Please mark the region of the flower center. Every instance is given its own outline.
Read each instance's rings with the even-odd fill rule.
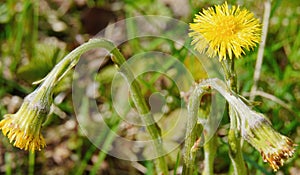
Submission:
[[[223,16],[217,19],[216,22],[216,32],[218,32],[221,36],[225,37],[229,37],[235,33],[236,31],[236,24],[234,16],[230,15],[231,16]]]

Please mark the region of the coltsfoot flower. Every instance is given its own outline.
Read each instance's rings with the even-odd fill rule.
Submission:
[[[14,114],[6,114],[3,119],[0,123],[0,128],[5,136],[7,136],[11,143],[15,146],[21,149],[33,151],[40,150],[45,147],[46,144],[44,138],[41,133],[41,129],[42,125],[46,119],[49,112],[52,101],[51,91],[49,87],[45,87],[41,86],[33,92],[26,97],[25,98],[23,103],[18,112]]]
[[[257,118],[249,122],[247,129],[242,129],[242,134],[244,139],[248,142],[260,152],[264,161],[269,163],[272,168],[276,173],[280,166],[283,166],[284,162],[285,161],[293,156],[295,149],[294,147],[296,146],[292,141],[292,140],[274,130],[268,120],[267,120],[262,116],[259,113]]]
[[[218,55],[220,61],[225,59],[229,56],[230,59],[232,59],[233,55],[237,58],[241,57],[241,54],[245,54],[244,49],[249,50],[254,47],[260,42],[261,26],[258,19],[254,18],[254,14],[245,9],[241,9],[237,6],[228,7],[227,2],[222,5],[216,5],[215,8],[211,7],[206,10],[205,9],[197,15],[195,15],[194,23],[190,23],[190,29],[193,31],[189,33],[189,36],[193,38],[192,45],[195,45],[195,49],[202,53],[206,53],[210,57],[214,57]]]

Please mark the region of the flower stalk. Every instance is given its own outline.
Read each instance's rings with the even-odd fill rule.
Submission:
[[[9,114],[5,119],[0,122],[0,127],[5,135],[8,134],[8,136],[11,141],[15,141],[14,145],[26,150],[40,150],[45,146],[45,142],[40,133],[41,124],[45,121],[45,116],[48,114],[50,106],[52,102],[52,91],[57,82],[61,80],[67,72],[75,66],[79,60],[81,54],[89,50],[97,48],[105,48],[113,55],[112,60],[115,64],[122,68],[121,71],[130,85],[131,96],[137,109],[140,114],[153,141],[155,149],[155,154],[159,157],[157,166],[158,172],[162,172],[164,174],[168,174],[168,169],[164,157],[160,157],[164,153],[162,145],[162,140],[160,130],[153,117],[142,95],[137,81],[134,77],[127,64],[125,59],[118,49],[114,45],[113,43],[103,39],[92,39],[85,43],[75,49],[60,61],[45,78],[35,83],[42,83],[36,91],[29,95],[18,112],[15,114]],[[10,124],[14,122],[14,116],[25,116],[20,120],[26,120],[26,126],[32,124],[38,129],[33,132],[38,141],[23,142],[23,135],[13,133],[28,133],[26,129],[25,130],[16,129],[15,125]],[[41,99],[44,108],[39,108]],[[36,121],[31,119],[34,116],[39,119]],[[46,92],[48,93],[40,93],[40,91]],[[30,107],[31,112],[27,112]],[[31,129],[29,133],[32,133]],[[34,109],[38,108],[38,110]]]
[[[247,171],[246,166],[243,159],[242,152],[242,141],[239,133],[238,124],[240,122],[237,114],[234,108],[228,103],[228,107],[230,120],[230,126],[228,135],[229,155],[230,158],[232,163],[233,169],[235,175],[240,175],[247,174]],[[235,59],[233,59],[227,60],[229,59],[222,61],[224,73],[225,75],[225,79],[230,90],[238,94],[237,83],[237,77],[236,75],[234,63]]]
[[[217,149],[217,137],[215,133],[208,141],[206,137],[205,140],[207,141],[204,145],[204,168],[202,174],[205,175],[209,175],[214,174],[214,161]]]
[[[242,99],[239,98],[237,94],[230,89],[224,82],[216,78],[205,80],[195,86],[193,92],[190,96],[189,106],[190,114],[189,116],[197,114],[199,102],[199,98],[205,92],[211,88],[217,90],[228,102],[231,106],[238,120],[235,127],[239,129],[242,137],[260,152],[262,156],[264,161],[269,163],[275,172],[283,165],[284,161],[292,157],[295,151],[295,144],[287,137],[282,135],[274,130],[271,126],[270,122],[261,114],[254,111],[244,103]],[[190,151],[189,147],[194,143],[196,139],[191,141],[188,136],[185,146],[185,158],[184,156],[185,163],[184,170],[191,170],[188,166],[192,166],[195,164],[187,164],[193,162],[194,155]],[[236,134],[235,130],[230,130],[229,133],[228,139],[236,138]],[[235,142],[230,142],[232,151],[236,151],[239,149],[235,148],[240,145]],[[241,160],[243,164],[244,164],[241,154],[233,154],[235,160]],[[237,166],[236,167],[235,173],[243,173],[238,164],[233,164]],[[194,170],[192,171],[183,171],[183,174],[192,174]],[[188,122],[192,122],[189,119]]]
[[[200,101],[200,100],[207,90],[209,90],[209,87],[204,87],[200,86],[202,87],[196,88],[194,89],[189,96],[188,103],[188,118],[187,123],[186,136],[184,148],[185,148],[184,157],[184,161],[183,170],[182,174],[187,175],[195,174],[194,173],[195,169],[195,165],[196,155],[197,149],[194,148],[194,144],[196,143],[197,137],[202,131],[203,127],[201,125],[197,125],[198,117],[198,112]]]
[[[256,45],[260,40],[260,36],[261,26],[258,19],[254,18],[254,14],[245,9],[241,9],[237,6],[228,7],[227,1],[222,5],[217,5],[204,10],[197,15],[195,15],[194,23],[189,24],[192,31],[188,35],[193,38],[192,45],[195,45],[195,49],[201,53],[205,53],[210,57],[218,56],[223,67],[225,78],[228,88],[232,91],[237,93],[236,74],[234,68],[234,58],[240,58],[242,54],[246,54],[244,50],[249,50],[256,46]],[[237,126],[240,121],[232,106],[229,103],[228,107],[230,120],[230,129],[228,137],[229,147],[229,153],[235,173],[236,174],[246,174],[246,168],[243,159],[241,149],[241,140],[238,131]],[[211,150],[210,146],[214,146],[212,144],[208,144],[204,149],[205,152]]]
[[[206,87],[210,87],[218,91],[227,101],[231,105],[233,110],[238,118],[238,121],[236,126],[240,131],[242,138],[244,139],[260,152],[262,156],[264,161],[269,163],[273,170],[276,171],[283,165],[284,161],[292,157],[295,151],[295,144],[287,137],[281,134],[276,131],[271,127],[271,123],[267,120],[263,114],[258,113],[254,111],[244,103],[242,99],[240,99],[236,93],[229,89],[227,85],[222,81],[216,78],[212,79],[209,79],[198,84],[195,89],[202,89]],[[231,135],[232,130],[229,130],[229,140]],[[241,173],[240,170],[236,170],[237,173]],[[236,138],[235,133],[232,138]],[[236,147],[240,144],[235,144]]]
[[[212,101],[206,108],[211,108],[209,107],[213,106],[213,110],[207,109],[209,112],[205,113],[205,111],[202,115],[204,116],[199,116],[202,120],[204,124],[205,124],[203,133],[204,139],[203,147],[204,153],[204,158],[203,162],[204,164],[204,168],[202,174],[205,175],[209,175],[214,174],[214,161],[218,146],[216,128],[216,116],[218,116],[218,107],[212,102],[216,100],[214,95],[211,95]]]

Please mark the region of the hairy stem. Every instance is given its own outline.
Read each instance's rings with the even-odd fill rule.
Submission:
[[[194,149],[193,149],[195,142],[196,144],[197,137],[201,132],[203,128],[202,127],[202,126],[197,125],[198,117],[198,111],[201,98],[204,94],[210,88],[206,86],[198,86],[198,88],[196,87],[190,95],[188,105],[188,117],[186,134],[185,145],[184,160],[183,173],[181,174],[188,175],[194,174],[194,170],[196,154],[196,150]]]
[[[228,104],[229,113],[230,121],[230,127],[228,137],[229,152],[229,156],[231,160],[234,172],[235,175],[246,174],[247,174],[246,166],[245,165],[242,154],[242,149],[241,138],[238,131],[238,126],[239,118],[232,105]],[[225,77],[227,84],[231,91],[238,93],[237,83],[237,79],[235,70],[234,65],[234,59],[229,59],[231,60],[226,59],[228,60],[222,62],[224,71],[225,73]]]
[[[211,137],[209,141],[205,143],[204,148],[204,169],[202,174],[205,175],[210,175],[214,174],[213,168],[214,160],[216,153],[217,147],[216,143],[217,145],[216,139],[217,139],[215,134]]]
[[[138,111],[150,135],[153,140],[155,153],[158,158],[158,163],[157,167],[159,175],[161,173],[168,175],[168,170],[167,165],[165,159],[161,156],[164,154],[161,135],[160,129],[156,123],[150,111],[142,94],[138,83],[133,74],[128,66],[124,57],[120,52],[115,46],[114,44],[109,41],[102,39],[92,39],[78,47],[70,53],[61,61],[56,65],[43,81],[45,82],[40,86],[47,86],[55,84],[73,67],[77,64],[81,55],[85,52],[92,49],[100,48],[104,48],[110,52],[113,55],[112,60],[119,68],[120,66],[120,71],[126,79],[130,87],[131,96]]]
[[[231,90],[226,83],[219,79],[215,78],[205,80],[200,83],[195,87],[193,93],[189,96],[191,96],[189,104],[195,104],[189,106],[188,110],[190,111],[189,115],[188,126],[188,132],[190,131],[190,127],[193,128],[195,120],[191,120],[193,116],[193,119],[197,114],[199,102],[195,101],[201,96],[197,94],[203,94],[204,89],[212,88],[216,90],[224,97],[231,107],[230,114],[232,116],[240,116],[238,117],[234,117],[232,123],[231,127],[237,127],[235,128],[231,128],[229,131],[228,137],[230,149],[230,157],[233,162],[233,166],[234,174],[243,174],[241,175],[247,174],[247,172],[243,158],[241,150],[241,142],[240,135],[237,134],[237,128],[246,128],[247,121],[251,121],[256,119],[257,115],[250,107],[245,104],[238,94]],[[193,131],[187,138],[185,145],[186,150],[185,151],[184,159],[185,161],[183,174],[192,174],[191,168],[188,167],[192,163],[194,163],[193,159],[194,154],[192,153],[190,149],[195,142],[195,137],[190,137],[193,136]],[[241,136],[244,136],[243,131]]]
[[[203,164],[204,162],[204,168],[202,174],[205,175],[210,175],[214,174],[214,161],[218,145],[217,140],[216,130],[213,128],[216,128],[216,116],[218,116],[218,106],[213,103],[215,96],[213,95],[211,96],[212,100],[211,105],[206,106],[211,109],[213,105],[213,109],[212,110],[208,109],[206,110],[210,112],[206,114],[205,115],[205,112],[203,116],[199,116],[202,117],[204,120],[205,118],[205,125],[203,133],[204,139],[204,145],[203,149],[204,153],[204,159]]]

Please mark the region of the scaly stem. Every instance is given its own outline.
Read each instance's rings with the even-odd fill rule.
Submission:
[[[205,143],[204,148],[204,169],[202,174],[205,175],[212,175],[214,174],[213,169],[214,169],[213,166],[214,160],[216,153],[217,148],[216,135],[214,134],[210,139],[209,141]]]
[[[150,111],[140,90],[138,83],[133,74],[128,66],[124,57],[120,52],[115,46],[114,44],[106,40],[102,39],[92,39],[78,47],[70,53],[61,61],[56,65],[43,81],[45,82],[40,86],[47,86],[52,85],[58,82],[70,69],[76,65],[79,60],[81,54],[89,50],[99,48],[104,48],[108,50],[113,56],[112,61],[120,68],[120,72],[124,75],[130,87],[131,96],[138,111],[153,141],[155,149],[155,153],[158,158],[158,163],[157,167],[159,175],[161,172],[165,175],[169,174],[168,173],[168,169],[165,160],[162,156],[164,154],[161,135],[160,129],[156,123]]]
[[[184,161],[183,170],[182,174],[187,175],[189,175],[194,174],[194,170],[196,154],[196,150],[192,149],[196,141],[197,137],[201,132],[202,131],[202,127],[198,125],[197,126],[198,116],[198,112],[200,101],[201,98],[209,87],[207,87],[197,86],[190,95],[188,105],[188,114],[187,129],[186,134],[187,136],[185,140],[185,146]]]
[[[241,143],[241,138],[238,131],[238,125],[239,119],[236,112],[232,105],[228,104],[229,113],[230,121],[230,127],[228,135],[229,153],[229,154],[232,164],[234,172],[235,175],[242,175],[247,174],[246,166],[245,165],[242,154]],[[237,84],[237,79],[235,70],[234,65],[234,59],[228,59],[224,61],[223,60],[222,65],[225,73],[225,77],[227,84],[231,91],[238,93]]]
[[[231,105],[229,107],[229,113],[231,122],[229,131],[228,136],[229,151],[229,155],[231,160],[234,172],[234,175],[242,175],[247,174],[246,166],[245,165],[242,154],[242,149],[241,138],[238,131],[237,126],[238,119],[236,116],[237,114]]]
[[[209,114],[204,114],[204,117],[202,116],[206,121],[206,123],[203,134],[204,135],[204,139],[205,141],[203,149],[204,153],[204,168],[202,174],[205,175],[210,175],[214,174],[214,161],[217,149],[218,144],[217,141],[217,136],[215,132],[215,124],[217,113],[218,110],[216,109],[217,107],[215,104],[214,106],[212,101],[211,105],[213,105],[213,110],[207,110],[211,113]],[[214,96],[211,97],[214,98]],[[209,107],[211,107],[210,104]]]

